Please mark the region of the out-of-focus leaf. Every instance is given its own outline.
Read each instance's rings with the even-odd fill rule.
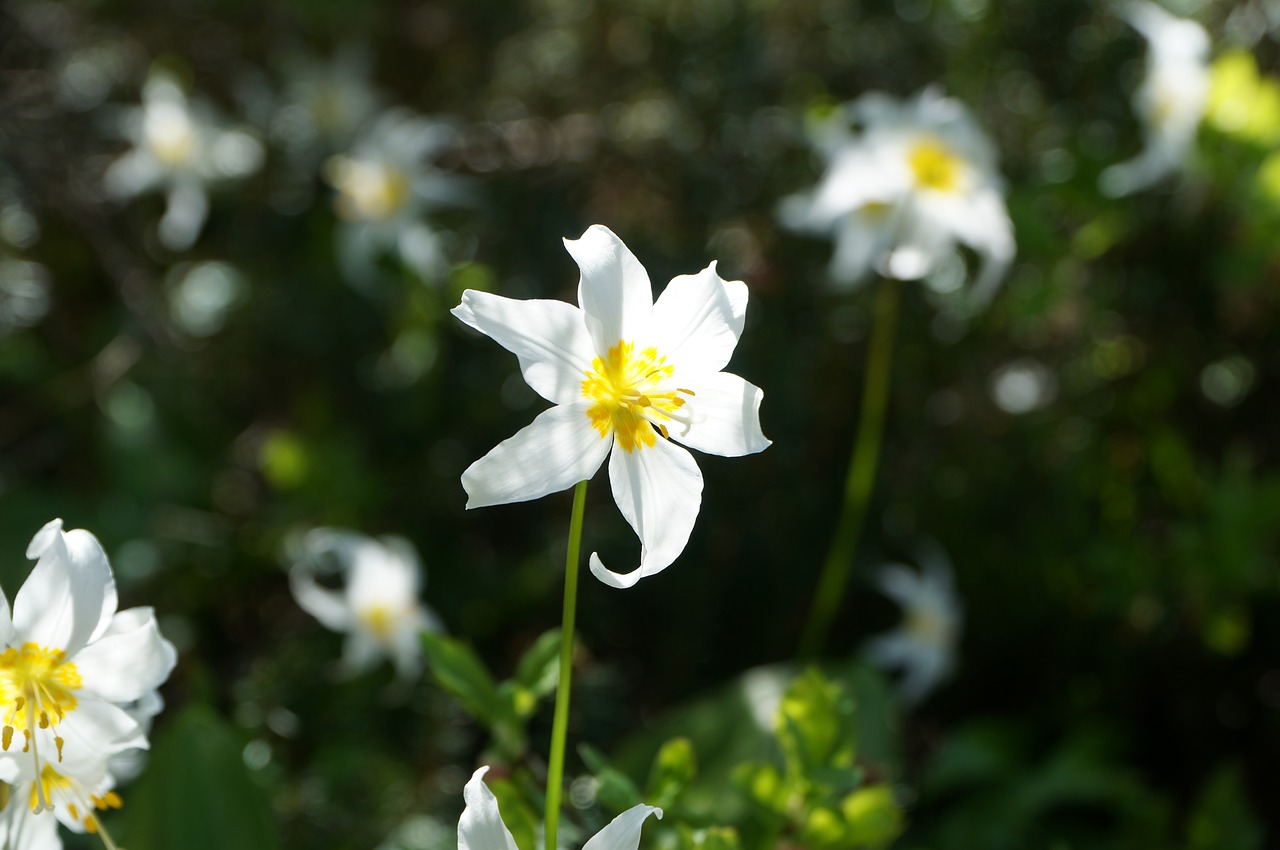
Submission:
[[[774,765],[765,763],[745,763],[737,766],[732,775],[733,784],[755,805],[766,812],[780,816],[785,816],[791,794],[791,788],[781,773]]]
[[[195,705],[184,710],[156,739],[146,773],[127,794],[116,839],[131,850],[195,850],[233,848],[240,850],[274,850],[279,846],[266,796],[249,774],[242,757],[243,743],[210,708]]]
[[[497,800],[502,819],[511,832],[519,850],[536,850],[539,821],[539,817],[528,804],[517,785],[506,777],[485,780]]]
[[[836,683],[829,681],[815,668],[809,668],[792,683],[782,698],[775,721],[775,729],[790,773],[807,777],[810,771],[827,766],[847,767],[852,765],[855,753],[854,726],[854,708],[852,700]]]
[[[626,775],[611,765],[608,760],[598,750],[583,743],[579,748],[579,752],[584,762],[593,773],[597,782],[596,797],[603,806],[610,811],[621,812],[641,802],[646,802],[636,784]]]
[[[422,633],[422,644],[433,675],[444,689],[459,699],[465,708],[479,721],[489,727],[496,744],[505,754],[514,756],[523,752],[526,743],[523,727],[517,714],[514,695],[499,690],[488,671],[475,653],[464,644],[445,635],[436,633]]]
[[[1206,783],[1196,802],[1188,823],[1187,850],[1218,850],[1225,847],[1234,850],[1259,850],[1264,844],[1264,829],[1256,814],[1249,807],[1238,765],[1226,764],[1219,767]]]
[[[672,739],[662,746],[654,760],[647,788],[647,796],[650,804],[662,807],[670,807],[680,793],[697,774],[696,754],[690,741],[686,738],[681,737]]]
[[[841,811],[847,823],[848,840],[855,846],[882,847],[889,845],[903,831],[903,815],[893,798],[892,790],[887,786],[880,785],[860,789],[847,796],[841,803]]]
[[[559,673],[559,655],[561,643],[561,631],[556,628],[541,635],[525,653],[520,660],[516,671],[515,680],[523,687],[538,697],[546,696],[554,691],[557,685]]]

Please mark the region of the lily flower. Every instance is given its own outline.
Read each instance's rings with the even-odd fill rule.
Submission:
[[[875,91],[837,109],[831,117],[815,126],[814,141],[826,163],[826,172],[815,190],[785,198],[778,211],[782,224],[797,231],[834,235],[836,244],[829,274],[837,284],[848,287],[861,283],[871,272],[902,280],[916,280],[931,274],[951,253],[957,243],[973,249],[983,262],[969,298],[979,307],[991,299],[1015,252],[1012,225],[1004,205],[1002,183],[996,169],[994,148],[962,104],[931,87],[905,103]],[[850,121],[860,126],[860,133],[851,132]]]
[[[952,671],[964,612],[953,584],[951,563],[939,547],[929,546],[922,554],[923,571],[919,572],[904,565],[890,565],[883,568],[878,577],[878,587],[904,609],[904,619],[899,628],[871,640],[866,649],[867,656],[878,665],[890,668],[902,668],[905,672],[899,688],[904,701],[918,703]]]
[[[607,228],[595,224],[579,239],[564,242],[581,270],[577,306],[555,300],[516,300],[467,289],[453,315],[517,355],[525,381],[554,406],[468,468],[461,477],[470,508],[536,499],[592,477],[608,455],[611,487],[619,509],[642,541],[640,567],[624,575],[608,570],[595,552],[590,557],[591,572],[609,586],[624,588],[669,566],[686,546],[700,507],[703,479],[694,458],[676,443],[725,457],[753,454],[771,445],[758,424],[762,390],[724,370],[743,330],[748,294],[745,283],[720,279],[714,262],[697,274],[674,277],[655,303],[647,272],[622,241]]]
[[[444,627],[434,612],[419,601],[418,595],[422,581],[422,566],[409,542],[393,537],[376,540],[353,532],[317,527],[293,544],[295,562],[289,573],[292,592],[300,607],[333,631],[347,633],[342,663],[350,675],[370,668],[382,655],[390,656],[402,678],[414,675],[421,667],[420,634],[425,631],[442,631]],[[326,560],[345,575],[345,587],[340,591],[321,586],[315,578]]]
[[[43,764],[39,777],[18,782],[12,786],[9,803],[0,815],[0,846],[9,850],[60,850],[62,844],[55,825],[59,822],[75,833],[99,833],[108,848],[115,850],[115,845],[100,821],[100,813],[121,808],[123,801],[113,789],[116,781],[109,768],[109,762],[88,751],[82,749],[74,751],[60,764]]]
[[[454,141],[454,130],[443,122],[425,119],[401,109],[391,109],[372,121],[347,154],[328,158],[324,171],[326,180],[337,190],[334,207],[343,224],[338,233],[339,260],[348,279],[359,285],[373,275],[379,254],[389,252],[427,281],[441,274],[446,264],[438,235],[421,219],[428,209],[463,199],[461,182],[432,165],[431,159]]]
[[[117,593],[107,558],[96,538],[86,530],[62,531],[62,520],[54,519],[35,535],[26,554],[38,561],[16,597],[11,612],[5,595],[0,591],[0,699],[0,779],[9,782],[34,780],[37,812],[55,807],[40,780],[48,769],[60,774],[64,765],[84,765],[106,760],[124,750],[147,747],[145,724],[154,704],[154,691],[165,681],[177,661],[175,648],[160,635],[152,608],[135,608],[117,612]]]
[[[1133,2],[1127,8],[1127,20],[1148,42],[1146,76],[1134,96],[1134,108],[1144,123],[1145,143],[1143,150],[1133,159],[1108,167],[1100,177],[1100,188],[1109,196],[1123,196],[1151,185],[1180,168],[1186,161],[1194,143],[1198,128],[1207,108],[1210,80],[1208,57],[1210,42],[1207,32],[1196,22],[1175,17],[1153,2]]]
[[[485,766],[477,769],[464,788],[465,808],[458,823],[458,850],[518,850],[514,838],[502,819],[496,799],[482,780],[489,768]],[[651,813],[661,819],[664,814],[660,808],[639,803],[617,816],[598,833],[587,841],[581,850],[637,850],[643,824]]]
[[[209,109],[202,103],[189,101],[180,86],[166,74],[153,72],[144,86],[142,107],[131,110],[125,117],[123,131],[134,147],[110,166],[103,178],[108,194],[123,200],[157,188],[166,192],[166,210],[157,230],[162,244],[171,251],[181,251],[191,246],[202,228],[208,212],[206,184],[218,180],[243,177],[259,169],[264,155],[260,141],[245,131],[219,129]]]

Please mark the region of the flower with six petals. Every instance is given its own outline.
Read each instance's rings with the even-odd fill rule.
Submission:
[[[697,274],[676,276],[654,302],[648,274],[621,240],[607,228],[595,224],[579,239],[564,242],[581,270],[577,306],[554,300],[516,300],[468,289],[452,314],[517,355],[525,382],[553,405],[462,473],[470,508],[535,499],[592,477],[607,457],[614,500],[643,545],[639,567],[623,575],[612,571],[592,552],[591,570],[603,583],[624,588],[669,566],[685,547],[700,507],[703,476],[685,446],[721,456],[743,456],[770,446],[759,425],[760,388],[724,370],[743,330],[748,294],[745,283],[721,279],[713,263]]]

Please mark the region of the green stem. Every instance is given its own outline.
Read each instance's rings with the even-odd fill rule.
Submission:
[[[859,534],[864,521],[874,482],[881,447],[887,404],[894,339],[899,309],[901,283],[886,277],[880,285],[868,350],[862,404],[856,441],[846,478],[841,511],[815,593],[800,650],[802,658],[813,658],[822,651],[836,613],[840,606],[856,552]]]
[[[572,669],[572,656],[582,528],[586,493],[588,481],[578,482],[575,489],[567,553],[559,673],[548,770],[545,818],[545,850],[555,850],[562,794]]]

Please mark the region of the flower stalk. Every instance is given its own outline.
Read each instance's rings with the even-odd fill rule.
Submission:
[[[822,651],[836,613],[843,598],[875,479],[885,422],[894,341],[901,297],[901,281],[887,277],[880,282],[867,356],[862,403],[855,446],[846,477],[840,515],[821,573],[800,647],[801,657],[812,658]]]
[[[545,849],[555,850],[562,794],[572,671],[572,660],[578,579],[583,518],[588,480],[582,480],[575,487],[566,560],[565,582],[559,674],[553,722],[551,747],[549,755],[545,817]]]

